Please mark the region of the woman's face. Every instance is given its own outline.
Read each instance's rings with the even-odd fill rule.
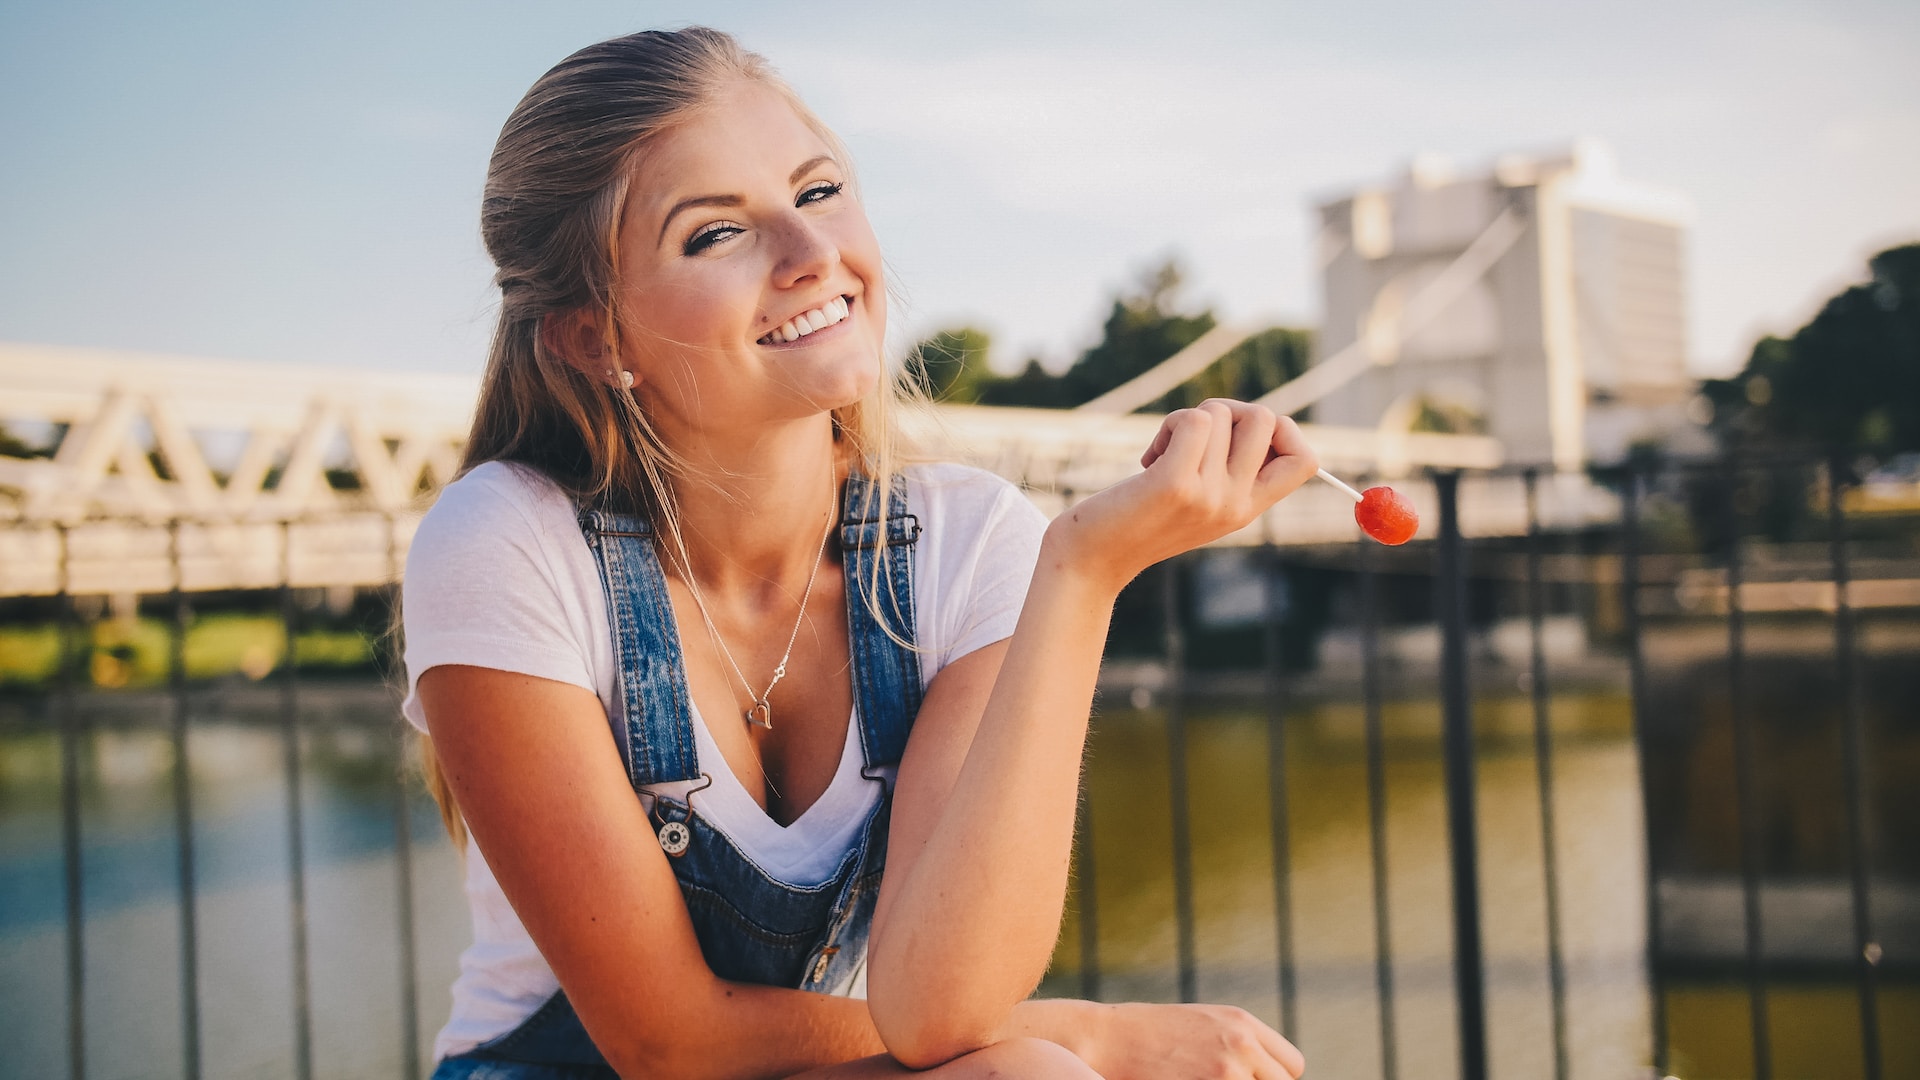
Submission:
[[[653,145],[635,170],[619,241],[623,356],[657,425],[717,432],[819,414],[864,397],[878,380],[885,321],[885,293],[879,249],[863,210],[846,184],[845,165],[780,95],[755,83],[741,83]]]

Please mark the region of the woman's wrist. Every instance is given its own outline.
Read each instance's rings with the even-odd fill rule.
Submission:
[[[1093,601],[1111,604],[1128,582],[1138,575],[1141,568],[1113,564],[1112,555],[1086,543],[1083,529],[1066,514],[1051,522],[1043,535],[1036,571],[1061,579]]]
[[[1097,1070],[1096,1061],[1114,1010],[1112,1005],[1075,999],[1031,999],[1016,1006],[1009,1022],[1009,1036],[1042,1038],[1062,1046]]]

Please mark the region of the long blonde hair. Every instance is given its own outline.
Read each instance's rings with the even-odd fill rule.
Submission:
[[[488,461],[518,462],[535,468],[583,502],[646,515],[660,534],[684,553],[671,481],[689,471],[649,424],[643,399],[587,372],[551,349],[541,328],[552,317],[595,312],[609,355],[620,356],[620,319],[616,304],[619,228],[635,163],[661,135],[696,115],[729,85],[751,81],[779,92],[852,174],[843,145],[762,59],[719,30],[693,28],[632,34],[580,49],[540,77],[510,114],[490,159],[482,206],[482,238],[495,265],[502,303],[461,472]],[[843,452],[885,492],[896,468],[898,407],[916,398],[916,385],[876,357],[882,376],[866,398],[832,411],[834,434]],[[420,765],[451,837],[464,846],[465,826],[430,743],[423,739]]]

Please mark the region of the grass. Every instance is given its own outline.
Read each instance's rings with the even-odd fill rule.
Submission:
[[[279,617],[258,614],[219,613],[193,617],[182,640],[182,660],[188,679],[209,679],[238,674],[253,680],[263,679],[283,666],[287,652],[285,629]],[[171,670],[171,627],[167,621],[154,618],[103,621],[78,629],[79,670],[83,681],[105,688],[148,686],[165,682]],[[0,626],[0,688],[44,688],[58,676],[60,661],[60,628],[56,625]],[[375,643],[360,630],[317,629],[302,632],[295,637],[296,658],[303,669],[355,669],[369,667],[375,660]]]

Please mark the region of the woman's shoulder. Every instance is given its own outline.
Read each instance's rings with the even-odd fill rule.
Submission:
[[[1025,500],[1019,487],[999,475],[979,467],[953,462],[914,463],[901,469],[901,474],[908,482],[910,500],[918,495],[918,501],[949,507],[989,506],[1015,499]]]
[[[518,548],[537,548],[559,528],[573,529],[577,514],[572,495],[535,468],[514,462],[491,461],[475,466],[446,486],[423,518],[410,548],[409,563],[420,557],[443,558],[458,553],[469,557]]]
[[[496,460],[484,462],[467,471],[444,487],[424,519],[455,518],[467,523],[475,519],[538,518],[560,513],[570,517],[574,514],[572,496],[538,469],[520,463]]]
[[[959,463],[941,462],[911,465],[901,470],[908,483],[909,506],[925,519],[921,524],[951,530],[983,532],[993,531],[1012,521],[1028,527],[1044,527],[1046,518],[1018,486],[989,470]]]

